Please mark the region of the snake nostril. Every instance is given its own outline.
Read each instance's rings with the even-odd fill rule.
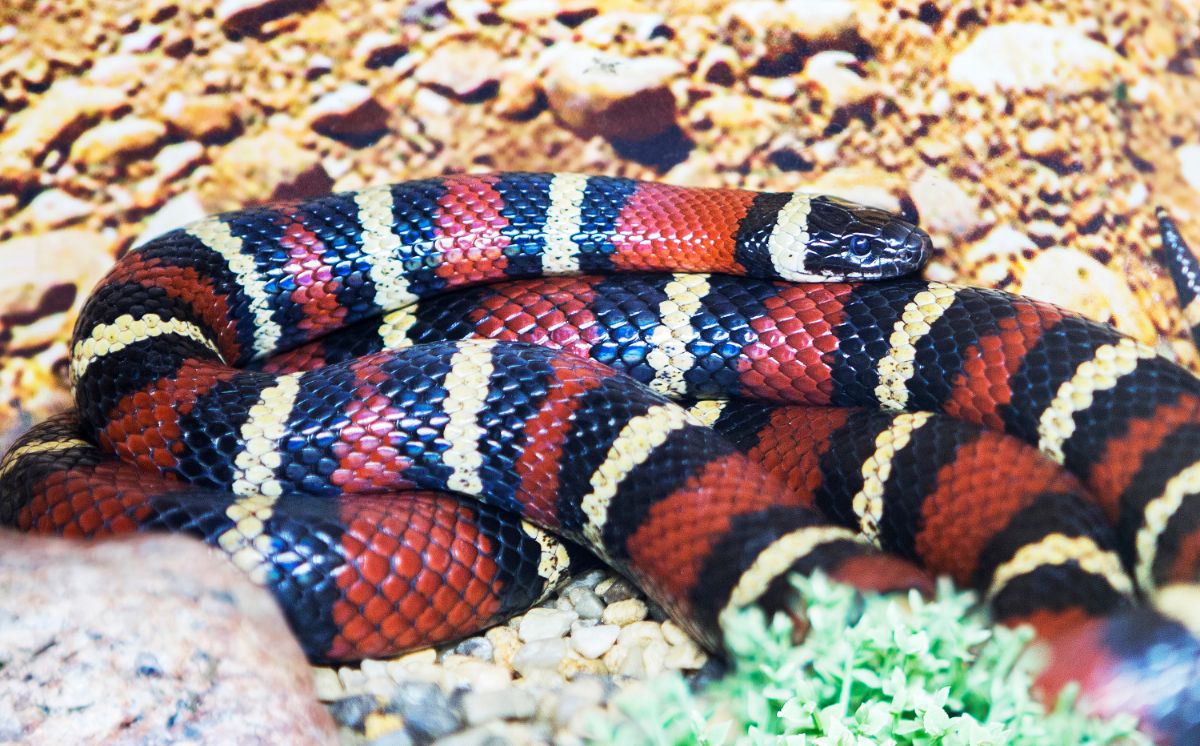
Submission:
[[[931,247],[930,240],[927,234],[920,230],[915,229],[905,238],[903,251],[906,258],[911,261],[918,261],[928,256],[931,252]]]

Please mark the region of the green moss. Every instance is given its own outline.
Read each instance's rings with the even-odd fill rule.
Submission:
[[[727,626],[734,659],[731,673],[695,695],[682,677],[674,673],[628,688],[613,702],[617,718],[590,722],[589,740],[603,744],[672,746],[678,744],[758,744],[852,746],[872,744],[923,745],[1148,744],[1129,717],[1103,722],[1073,712],[1073,692],[1065,692],[1050,714],[1030,695],[1032,661],[1021,655],[1031,637],[1030,631],[992,627],[972,595],[941,586],[937,599],[928,603],[915,594],[902,603],[892,598],[862,598],[851,589],[820,578],[794,580],[807,603],[811,627],[802,645],[791,645],[791,624],[781,616],[769,623],[756,608],[739,612]]]

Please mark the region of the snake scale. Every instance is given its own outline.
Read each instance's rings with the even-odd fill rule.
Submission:
[[[162,236],[126,254],[85,303],[72,345],[71,374],[78,409],[34,427],[0,462],[0,522],[28,531],[90,537],[140,530],[177,530],[202,537],[276,594],[306,652],[315,660],[351,660],[454,639],[534,603],[567,573],[579,543],[631,578],[704,645],[720,650],[722,615],[744,604],[801,615],[786,575],[819,571],[868,591],[930,590],[929,571],[978,589],[1001,621],[1031,623],[1052,652],[1042,685],[1049,691],[1078,678],[1097,713],[1131,712],[1163,743],[1200,740],[1200,645],[1184,626],[1142,604],[1147,598],[1193,599],[1200,574],[1200,381],[1145,346],[1061,309],[1002,292],[907,279],[932,252],[928,236],[897,216],[823,196],[677,187],[608,177],[508,173],[443,177],[227,213]]]

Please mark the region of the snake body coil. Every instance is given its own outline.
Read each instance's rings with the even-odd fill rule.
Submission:
[[[535,599],[563,575],[571,552],[538,526],[581,543],[633,578],[705,644],[718,647],[723,610],[750,603],[798,614],[784,576],[819,569],[865,589],[929,588],[910,560],[982,590],[1000,619],[1032,622],[1046,639],[1072,640],[1093,654],[1083,675],[1105,708],[1136,712],[1151,731],[1184,744],[1200,727],[1199,645],[1180,626],[1135,606],[1138,596],[1197,582],[1200,554],[1200,387],[1191,375],[1114,331],[1054,308],[1003,293],[910,280],[854,284],[835,280],[895,278],[918,268],[931,251],[925,234],[891,215],[822,197],[683,188],[577,175],[508,174],[448,177],[218,216],[153,241],[124,257],[87,302],[73,343],[71,366],[79,412],[35,428],[0,464],[0,522],[42,532],[93,535],[154,527],[198,533],[275,592],[313,658],[355,658],[458,637]],[[1112,693],[1129,676],[1176,683],[1170,689]],[[772,404],[700,402],[686,412],[665,397],[749,399]],[[643,270],[727,273],[542,277]],[[482,499],[468,506],[441,490]]]

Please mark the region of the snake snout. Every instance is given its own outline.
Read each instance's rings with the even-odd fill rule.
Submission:
[[[900,251],[902,260],[915,267],[923,265],[930,257],[932,253],[932,244],[929,234],[914,226],[902,242]]]
[[[905,274],[915,271],[925,264],[932,254],[932,243],[929,235],[919,228],[903,220],[893,219],[881,228],[880,235],[886,249],[886,253],[893,261],[898,274]]]

